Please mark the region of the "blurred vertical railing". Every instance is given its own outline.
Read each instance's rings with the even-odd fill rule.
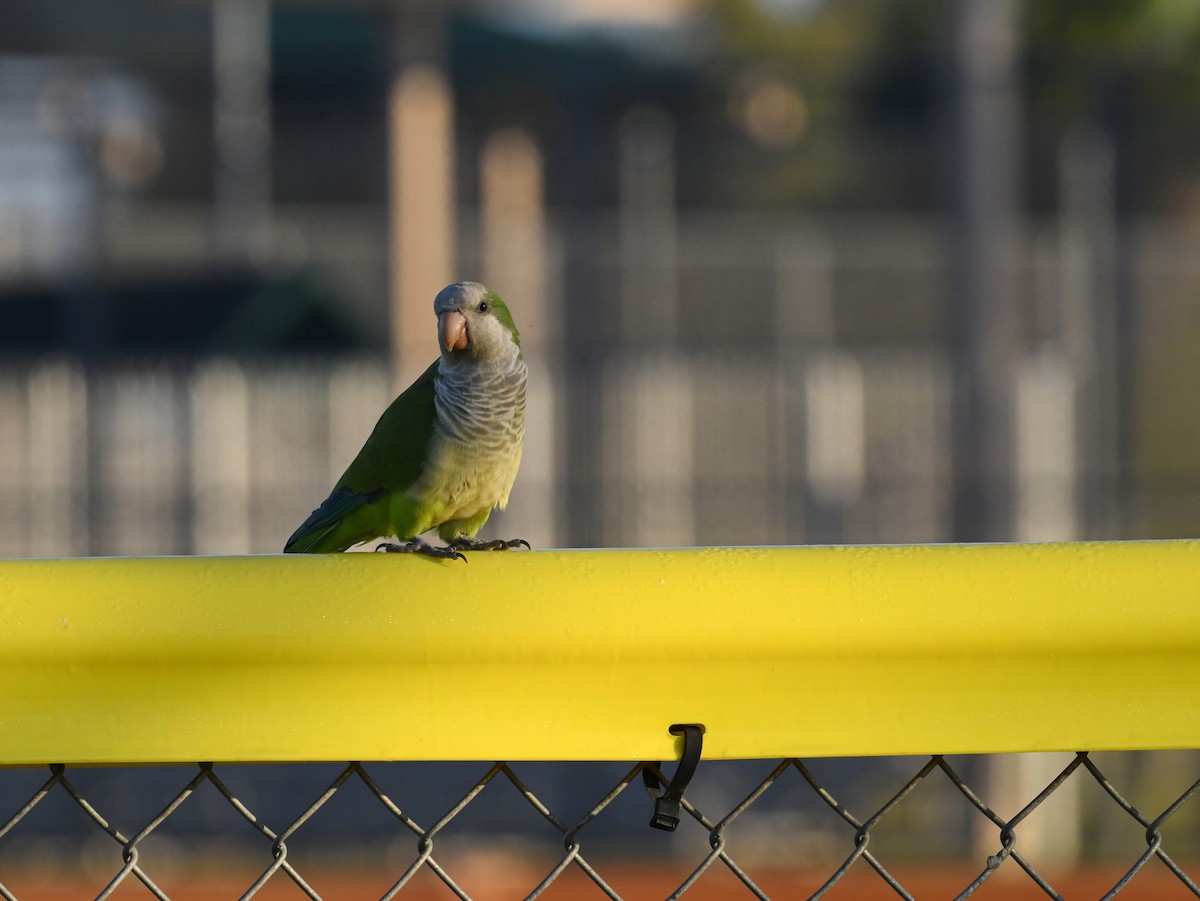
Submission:
[[[615,354],[604,361],[597,385],[602,415],[594,433],[602,545],[779,544],[865,540],[885,542],[949,540],[949,386],[946,362],[937,354],[810,354],[803,358],[714,353],[654,353]],[[244,364],[222,359],[190,367],[157,365],[90,370],[63,359],[0,370],[0,417],[7,437],[0,448],[0,495],[6,514],[0,527],[0,557],[272,552],[326,492],[359,447],[389,398],[388,372],[380,360],[350,359],[341,361]],[[1042,357],[1033,357],[1019,379],[1021,506],[1033,538],[1046,537],[1073,513],[1076,478],[1064,424],[1074,396],[1069,372]],[[562,508],[563,488],[574,462],[558,450],[562,408],[573,371],[535,361],[530,443],[511,508],[495,518],[496,527],[522,534],[538,547],[561,546],[576,510]]]

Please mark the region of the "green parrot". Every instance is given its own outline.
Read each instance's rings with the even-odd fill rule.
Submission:
[[[527,375],[519,334],[506,303],[495,292],[476,282],[462,282],[445,287],[434,299],[441,356],[385,410],[365,444],[326,498],[286,542],[285,553],[336,553],[362,542],[395,534],[404,544],[382,543],[377,550],[466,559],[459,551],[530,547],[523,539],[486,541],[474,538],[493,510],[506,505],[522,456]],[[447,547],[433,547],[418,536],[435,528]]]

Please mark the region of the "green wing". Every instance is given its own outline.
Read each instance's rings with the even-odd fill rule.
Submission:
[[[389,533],[386,498],[392,493],[405,490],[419,477],[427,457],[436,418],[434,381],[438,365],[436,360],[414,383],[393,401],[381,416],[363,448],[338,481],[329,497],[307,518],[286,543],[284,551],[291,553],[314,553],[340,551],[356,543]]]
[[[357,540],[348,540],[339,535],[339,527],[353,521],[350,517],[361,509],[366,508],[386,493],[381,491],[365,495],[336,489],[305,521],[288,540],[284,548],[284,553],[317,553],[342,551],[361,540],[370,539],[369,534]]]
[[[345,490],[358,494],[370,494],[380,489],[394,492],[406,489],[419,477],[428,454],[436,418],[434,381],[439,363],[435,360],[413,384],[395,399],[383,413],[361,451],[335,485],[335,490]]]

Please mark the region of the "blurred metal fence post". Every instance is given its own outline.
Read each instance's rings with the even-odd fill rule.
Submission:
[[[249,388],[244,368],[227,361],[217,361],[200,367],[190,378],[190,441],[192,508],[191,543],[193,552],[201,554],[248,553],[251,542],[250,500],[251,488],[251,466]]]
[[[32,505],[31,478],[29,395],[27,373],[19,369],[6,367],[0,371],[0,422],[5,438],[0,443],[0,508],[6,512],[0,519],[0,557],[27,557],[30,540],[30,522]]]
[[[92,501],[91,469],[89,462],[88,384],[81,369],[73,362],[57,360],[37,366],[30,374],[28,382],[29,488],[29,554],[35,557],[87,555],[91,547]]]
[[[270,0],[213,0],[213,49],[215,170],[214,245],[219,256],[229,259],[248,258],[253,264],[265,264],[272,245],[271,180],[271,43]]]
[[[806,400],[806,469],[812,509],[813,529],[835,530],[840,536],[844,511],[861,497],[865,484],[865,447],[866,431],[864,385],[862,369],[854,358],[846,354],[827,353],[813,360],[807,368],[804,387]],[[826,534],[813,534],[812,540],[825,541],[833,537]]]
[[[390,243],[393,379],[397,388],[406,387],[430,361],[434,333],[431,303],[436,292],[455,279],[455,220],[453,99],[445,76],[439,69],[423,64],[406,67],[395,80],[389,94]]]
[[[519,313],[523,350],[537,354],[545,340],[548,326],[545,292],[545,217],[543,193],[543,163],[540,150],[530,135],[521,129],[508,128],[490,135],[484,144],[480,162],[480,188],[482,231],[483,280],[505,297],[511,299]]]
[[[621,261],[621,336],[637,343],[649,341],[672,344],[677,336],[678,272],[678,229],[676,208],[674,126],[668,115],[657,107],[639,107],[630,111],[621,122],[619,134],[619,158]]]
[[[1016,76],[1017,4],[1012,0],[957,0],[954,12],[953,91],[958,164],[953,230],[953,353],[956,359],[955,438],[956,499],[954,514],[955,540],[1011,540],[1012,371],[1017,345],[1017,294],[1015,283],[1019,125]]]
[[[797,228],[793,227],[779,236],[773,250],[774,330],[776,338],[774,365],[776,386],[773,404],[777,415],[776,448],[777,481],[785,532],[789,541],[809,540],[809,499],[806,444],[811,441],[806,424],[811,414],[805,391],[798,391],[797,386],[805,383],[807,369],[814,360],[814,354],[832,349],[835,341],[834,318],[836,253],[834,243],[827,231],[813,227]]]
[[[1059,273],[1058,294],[1061,307],[1061,339],[1081,390],[1079,465],[1086,479],[1113,486],[1110,490],[1085,492],[1084,501],[1090,507],[1084,520],[1095,525],[1094,534],[1117,535],[1126,498],[1121,497],[1120,342],[1118,336],[1118,231],[1116,201],[1115,152],[1111,140],[1097,128],[1069,133],[1061,144],[1059,159],[1060,200],[1058,245]]]
[[[1078,539],[1077,464],[1079,450],[1076,435],[1076,379],[1069,362],[1057,349],[1047,348],[1021,361],[1016,383],[1016,451],[1017,485],[1016,538],[1021,541],[1069,541]]]

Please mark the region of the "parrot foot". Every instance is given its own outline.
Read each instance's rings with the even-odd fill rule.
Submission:
[[[432,546],[419,539],[414,539],[404,544],[399,544],[388,542],[381,543],[374,549],[378,552],[410,553],[423,555],[441,559],[460,559],[465,562],[467,558],[452,547],[438,547]]]
[[[514,549],[522,546],[527,550],[531,549],[530,544],[524,539],[501,540],[503,539],[488,540],[463,537],[459,537],[448,543],[449,548],[464,550],[503,550]]]

